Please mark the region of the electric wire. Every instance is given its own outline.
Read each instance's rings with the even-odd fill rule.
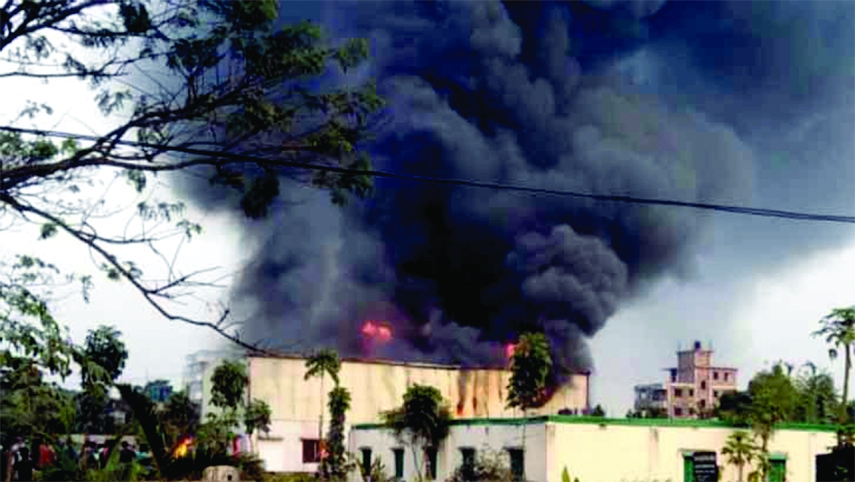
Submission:
[[[855,224],[855,216],[826,214],[697,202],[655,198],[645,198],[632,196],[589,193],[575,191],[539,188],[528,186],[462,179],[433,177],[376,170],[355,169],[344,167],[314,164],[306,162],[262,158],[250,155],[201,149],[153,144],[124,140],[118,140],[115,144],[131,147],[156,149],[166,152],[171,152],[225,159],[237,162],[275,163],[279,166],[352,175],[363,175],[378,178],[387,178],[418,182],[517,192],[544,195],[572,197],[599,201],[649,205],[657,205],[689,208],[755,216],[798,220]],[[9,126],[0,126],[0,131],[60,138],[70,138],[96,142],[104,140],[96,136],[76,134],[58,131],[17,128]]]

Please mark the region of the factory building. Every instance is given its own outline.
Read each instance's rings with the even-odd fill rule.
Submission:
[[[655,481],[696,482],[703,480],[736,481],[739,473],[722,454],[727,438],[735,429],[719,422],[691,420],[645,419],[601,419],[590,417],[544,416],[532,419],[460,419],[453,422],[449,435],[439,447],[424,452],[405,445],[388,430],[377,424],[354,425],[348,440],[348,448],[366,465],[380,457],[389,475],[401,480],[417,480],[418,471],[425,475],[427,480],[444,481],[457,469],[485,450],[502,454],[511,469],[519,479],[540,482],[562,482],[564,473],[583,482]],[[835,426],[784,425],[777,428],[769,444],[771,465],[768,482],[815,481],[815,456],[826,452],[836,441]],[[749,465],[743,470],[746,476],[753,468]]]
[[[511,419],[522,415],[521,411],[506,409],[506,391],[511,372],[500,368],[464,368],[456,366],[353,359],[343,359],[340,374],[341,385],[349,390],[352,399],[347,418],[349,424],[379,423],[381,413],[400,406],[407,387],[414,384],[428,385],[439,389],[449,406],[453,417],[463,419]],[[269,433],[254,435],[251,445],[263,460],[268,472],[314,472],[320,457],[319,428],[322,415],[325,435],[329,418],[326,408],[327,394],[332,387],[332,380],[304,379],[306,358],[300,357],[266,357],[250,356],[246,358],[249,378],[249,398],[266,401],[272,411],[272,422]],[[539,410],[531,410],[532,414],[585,413],[589,407],[589,373],[571,376],[568,384],[558,388],[549,402]],[[203,390],[205,401],[210,400],[210,378],[216,363],[207,368]],[[203,402],[203,413],[212,408]]]

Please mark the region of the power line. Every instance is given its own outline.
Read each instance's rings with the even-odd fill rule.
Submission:
[[[811,221],[819,221],[855,224],[855,216],[835,215],[706,203],[617,195],[586,193],[574,191],[549,189],[499,183],[415,175],[385,171],[356,169],[334,166],[319,165],[306,162],[282,160],[273,160],[249,155],[173,146],[168,146],[131,141],[119,140],[114,144],[142,148],[151,148],[163,151],[180,153],[232,160],[236,162],[255,162],[268,165],[272,162],[282,166],[310,170],[356,175],[364,175],[379,178],[387,178],[437,184],[510,191],[534,194],[571,197],[603,201],[647,205],[657,205],[689,208],[756,216]],[[16,128],[7,126],[0,126],[0,131],[39,135],[50,137],[79,139],[96,142],[104,140],[96,136],[76,134],[58,131]]]

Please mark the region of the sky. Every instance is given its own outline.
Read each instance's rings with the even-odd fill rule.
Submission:
[[[585,134],[579,123],[594,123],[604,139],[612,136],[611,152],[574,146],[579,153],[569,166],[597,178],[604,154],[613,162],[612,176],[636,180],[642,195],[661,192],[770,208],[852,215],[855,211],[855,178],[852,3],[848,2],[640,2],[645,8],[621,10],[625,2],[589,2],[589,7],[505,11],[494,24],[477,24],[470,11],[414,12],[388,1],[355,13],[343,8],[331,13],[314,6],[282,12],[288,20],[304,17],[322,19],[344,35],[369,32],[377,61],[369,73],[398,84],[400,90],[388,90],[399,129],[448,161],[441,173],[473,178],[493,175],[490,166],[459,162],[450,152],[462,152],[472,159],[469,140],[483,138],[483,152],[499,158],[505,152],[493,135],[469,127],[471,118],[495,116],[510,119],[502,128],[548,141],[553,118],[570,117],[578,136]],[[743,387],[752,373],[779,359],[799,363],[809,360],[831,370],[840,385],[842,366],[829,363],[823,341],[809,337],[819,319],[833,308],[853,304],[851,281],[855,266],[855,231],[849,226],[723,214],[659,213],[661,224],[638,230],[627,228],[609,246],[628,239],[654,246],[634,257],[614,247],[616,255],[628,270],[625,289],[614,306],[604,301],[603,310],[579,315],[599,323],[587,340],[593,365],[592,397],[611,414],[623,415],[632,403],[632,385],[664,380],[664,369],[676,363],[676,350],[697,340],[714,345],[716,364],[738,367]],[[344,246],[390,249],[405,234],[385,226],[369,241],[339,234],[340,225],[364,227],[365,212],[334,214],[323,195],[308,195],[309,204],[301,213],[281,208],[274,223],[250,223],[235,216],[233,206],[218,204],[182,185],[173,194],[190,200],[191,214],[204,219],[205,235],[184,247],[181,261],[187,270],[214,265],[233,273],[253,262],[232,288],[244,297],[258,281],[255,268],[291,252],[292,243],[280,227],[295,219],[307,226],[306,236],[329,251],[301,251],[311,260]],[[204,330],[161,319],[130,287],[100,280],[89,304],[72,295],[55,304],[56,313],[78,341],[99,324],[112,324],[122,331],[130,353],[124,379],[136,383],[162,378],[180,381],[186,354],[218,345],[216,337]],[[494,72],[470,59],[465,67],[472,77],[485,82],[486,96],[511,110],[501,113],[469,112],[440,81],[460,76],[444,55],[465,39],[509,69],[521,65],[546,78],[555,98],[566,94],[572,112],[541,121],[523,98],[512,98],[514,86],[489,84]],[[23,92],[53,105],[54,115],[38,119],[39,126],[75,132],[102,131],[112,124],[95,110],[94,93],[77,81],[38,83],[0,79],[4,91]],[[321,337],[326,322],[339,325],[342,309],[318,313],[301,301],[283,305],[278,287],[294,286],[285,272],[252,300],[272,308],[258,312],[257,332]],[[695,164],[696,188],[664,187],[627,163],[662,157],[668,170],[669,151],[643,150],[634,126],[618,122],[626,116],[639,122],[658,122],[660,132],[676,132],[689,143],[678,148],[678,158]],[[581,229],[581,219],[558,201],[489,197],[483,193],[455,192],[448,198],[413,190],[408,194],[445,205],[476,206],[483,201],[500,210],[522,204],[549,227],[557,221]],[[63,237],[35,243],[36,231],[4,232],[2,254],[36,251],[70,270],[93,270],[86,251]],[[649,104],[627,105],[613,97],[560,93],[573,68],[592,75],[619,76],[621,88],[651,100]],[[527,44],[514,52],[507,32],[555,45],[545,25],[565,25],[568,60],[558,75],[527,57]],[[526,166],[513,181],[544,185],[533,162],[553,155],[520,139],[516,148]],[[344,270],[329,268],[314,283],[325,288],[304,296],[312,301],[335,285],[345,297],[368,292],[338,274]],[[394,147],[383,135],[376,159],[381,168],[404,169]],[[304,319],[269,320],[285,306],[317,317],[319,328],[294,325]],[[454,230],[485,218],[477,208],[453,210]],[[126,188],[117,183],[108,199],[118,204],[132,200]],[[398,185],[380,185],[377,193],[400,201]],[[363,267],[362,261],[335,255],[333,265]],[[403,45],[382,43],[405,29],[411,40]],[[433,300],[446,313],[465,313],[451,301]],[[390,215],[400,220],[415,212],[404,202]],[[419,95],[423,125],[407,109]],[[438,24],[448,43],[430,42]],[[16,109],[6,104],[0,111],[4,123]],[[669,114],[652,115],[649,106],[662,106]],[[468,27],[485,36],[457,36]],[[592,187],[617,188],[621,185],[601,181]],[[414,252],[396,248],[402,262]],[[399,277],[411,273],[390,262]],[[411,298],[390,298],[406,308]],[[402,81],[420,77],[429,85]],[[474,235],[465,239],[503,241]],[[582,182],[568,174],[566,183]],[[691,118],[672,113],[691,111]],[[452,236],[447,244],[463,243]]]

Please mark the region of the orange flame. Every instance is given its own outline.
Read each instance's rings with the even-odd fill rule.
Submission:
[[[362,334],[384,343],[389,341],[393,337],[391,328],[387,325],[372,321],[366,321],[363,325],[361,329]]]
[[[192,438],[188,437],[181,441],[176,447],[172,455],[176,458],[181,458],[187,456],[189,446],[192,442]]]
[[[517,345],[513,343],[509,343],[505,345],[505,353],[507,358],[510,359],[512,358],[515,352],[516,346]]]

